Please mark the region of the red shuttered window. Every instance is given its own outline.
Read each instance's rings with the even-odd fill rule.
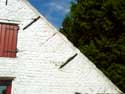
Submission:
[[[6,24],[0,23],[0,57],[16,57],[17,47],[17,39],[18,29],[18,25],[12,24]]]

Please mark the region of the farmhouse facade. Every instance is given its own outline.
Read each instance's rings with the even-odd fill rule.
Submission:
[[[68,41],[66,37],[56,30],[56,28],[51,25],[37,10],[33,8],[27,0],[0,0],[0,94],[89,94],[104,93],[119,94],[122,92],[98,69],[97,69],[95,65],[75,47]]]

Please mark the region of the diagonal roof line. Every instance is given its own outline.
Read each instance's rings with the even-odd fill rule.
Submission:
[[[57,28],[54,27],[46,18],[42,15],[41,14],[36,8],[32,6],[30,2],[27,0],[21,0],[24,1],[26,5],[30,7],[33,11],[35,14],[36,12],[36,15],[41,17],[48,25],[56,31],[59,32],[57,29]]]

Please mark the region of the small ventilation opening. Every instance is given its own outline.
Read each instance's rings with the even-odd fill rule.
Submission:
[[[80,94],[82,93],[76,92],[74,93],[76,94]]]

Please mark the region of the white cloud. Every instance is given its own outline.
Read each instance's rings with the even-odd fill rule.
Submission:
[[[53,23],[58,29],[61,24],[65,16],[70,10],[70,2],[73,0],[28,0],[31,1],[31,2],[42,14],[43,15],[52,23]]]
[[[69,12],[70,11],[69,7],[69,3],[65,2],[66,3],[62,2],[52,1],[54,2],[47,3],[46,6],[49,7],[50,12],[52,10],[53,11],[57,11],[63,13],[61,14],[65,14]]]

